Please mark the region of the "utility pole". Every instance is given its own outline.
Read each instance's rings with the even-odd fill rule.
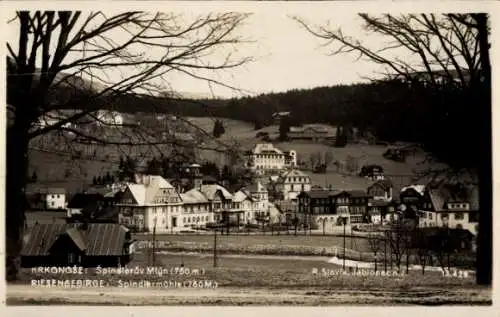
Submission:
[[[157,219],[156,216],[154,220],[153,235],[153,243],[152,262],[152,266],[155,266],[155,261],[156,243],[156,231]]]
[[[217,228],[214,228],[214,244],[213,251],[214,249],[213,258],[213,267],[217,267]]]
[[[345,272],[345,261],[346,251],[345,247],[346,243],[345,238],[346,240],[346,224],[347,218],[343,218],[343,228],[344,226],[343,231],[343,269]]]
[[[387,272],[387,239],[388,238],[384,237],[384,271]]]

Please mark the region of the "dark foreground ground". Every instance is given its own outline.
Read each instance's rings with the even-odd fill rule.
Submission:
[[[239,305],[432,305],[491,305],[492,289],[475,286],[474,277],[463,278],[446,277],[438,272],[426,272],[424,276],[417,270],[403,276],[328,276],[312,273],[314,269],[341,270],[339,266],[329,263],[327,257],[276,257],[220,255],[217,259],[217,267],[213,268],[213,257],[206,254],[185,254],[163,253],[157,254],[154,265],[145,253],[140,253],[129,267],[147,268],[153,266],[169,270],[181,267],[201,270],[195,274],[168,273],[163,275],[142,273],[130,275],[116,274],[105,274],[94,271],[89,271],[83,275],[65,275],[32,273],[30,269],[24,270],[19,283],[7,285],[7,305],[14,305]],[[76,289],[31,287],[31,279],[92,279],[104,281],[103,287],[84,288]],[[141,284],[133,285],[142,281],[157,282],[178,282],[177,286],[156,285],[147,287]]]
[[[305,305],[309,306],[328,305],[491,305],[491,291],[487,289],[474,288],[470,289],[458,289],[448,290],[432,288],[417,288],[405,291],[384,289],[372,290],[353,289],[349,290],[307,290],[302,288],[285,290],[281,289],[235,288],[199,289],[188,289],[158,290],[134,288],[70,289],[48,289],[32,288],[26,285],[8,285],[7,290],[7,305],[170,305]]]

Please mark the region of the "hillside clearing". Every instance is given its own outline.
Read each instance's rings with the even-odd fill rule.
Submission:
[[[36,171],[38,178],[38,185],[46,187],[62,187],[71,192],[80,191],[91,184],[93,177],[116,171],[119,156],[124,154],[115,147],[94,147],[78,158],[62,153],[43,152],[35,149],[30,151],[30,174]],[[437,164],[424,163],[426,153],[420,152],[408,157],[406,162],[400,163],[385,159],[382,155],[388,147],[376,145],[351,144],[343,148],[336,148],[324,144],[294,141],[296,142],[276,142],[275,145],[282,150],[297,150],[299,160],[308,165],[312,154],[320,153],[322,157],[327,151],[333,155],[333,160],[345,164],[349,157],[355,157],[358,161],[358,169],[367,164],[376,164],[382,166],[388,176],[392,179],[396,190],[414,181],[415,170],[424,170],[432,166],[438,168]],[[262,131],[277,134],[278,126],[274,125],[255,131],[251,124],[241,121],[223,118],[197,117],[187,117],[188,120],[210,134],[215,120],[219,119],[223,121],[226,132],[219,140],[225,143],[231,143],[235,142],[245,150],[251,148],[261,141],[255,137],[257,132]],[[365,189],[369,183],[367,179],[349,174],[344,171],[338,171],[335,166],[329,166],[326,174],[315,174],[311,172],[310,167],[304,167],[306,172],[311,178],[313,184],[322,186],[331,185],[336,188],[353,189]],[[198,150],[199,162],[211,161],[221,165],[229,164],[226,155],[214,151]],[[140,153],[138,149],[132,153]]]

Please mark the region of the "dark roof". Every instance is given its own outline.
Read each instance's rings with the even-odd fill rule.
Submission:
[[[347,193],[353,197],[367,197],[367,193],[363,190],[350,190],[345,192],[347,192]]]
[[[370,188],[376,185],[377,185],[381,186],[384,190],[388,190],[393,187],[393,185],[392,181],[388,179],[383,179],[385,180],[378,180],[371,184],[368,188]]]
[[[30,186],[27,186],[26,191],[27,193],[32,194],[66,194],[66,189],[62,188],[54,188],[42,187],[38,187],[34,185]]]
[[[380,165],[372,164],[368,164],[370,165],[366,165],[362,166],[362,170],[363,169],[370,172],[374,170],[378,170],[383,172],[384,170],[384,168]]]
[[[87,230],[81,229],[82,224],[42,224],[36,225],[30,230],[26,236],[24,245],[20,255],[25,256],[44,256],[49,255],[49,250],[60,235],[67,234],[75,243],[80,248],[85,248],[86,255],[95,256],[117,256],[122,255],[124,244],[126,241],[126,235],[127,229],[121,225],[106,223],[89,223]]]
[[[477,210],[479,206],[478,193],[477,187],[473,186],[463,187],[459,187],[455,185],[450,185],[444,184],[436,188],[427,188],[427,192],[432,203],[435,211],[442,211],[447,210],[446,203],[456,203],[465,202],[469,203],[471,210]]]
[[[104,200],[104,196],[98,193],[76,193],[71,199],[68,204],[67,208],[83,208],[88,205],[94,203],[98,201]]]
[[[330,195],[330,191],[326,190],[315,190],[317,189],[306,192],[302,192],[301,194],[308,196],[311,198],[328,198]]]
[[[373,199],[369,201],[369,206],[378,207],[390,206],[394,206],[396,202],[392,201],[374,200]]]

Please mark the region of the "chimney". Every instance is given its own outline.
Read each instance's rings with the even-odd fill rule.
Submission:
[[[143,175],[143,182],[142,182],[145,186],[149,186],[151,182],[151,180],[150,175]]]
[[[138,173],[137,173],[133,176],[135,176],[135,183],[138,184],[142,184],[142,178],[143,178],[142,174]]]

